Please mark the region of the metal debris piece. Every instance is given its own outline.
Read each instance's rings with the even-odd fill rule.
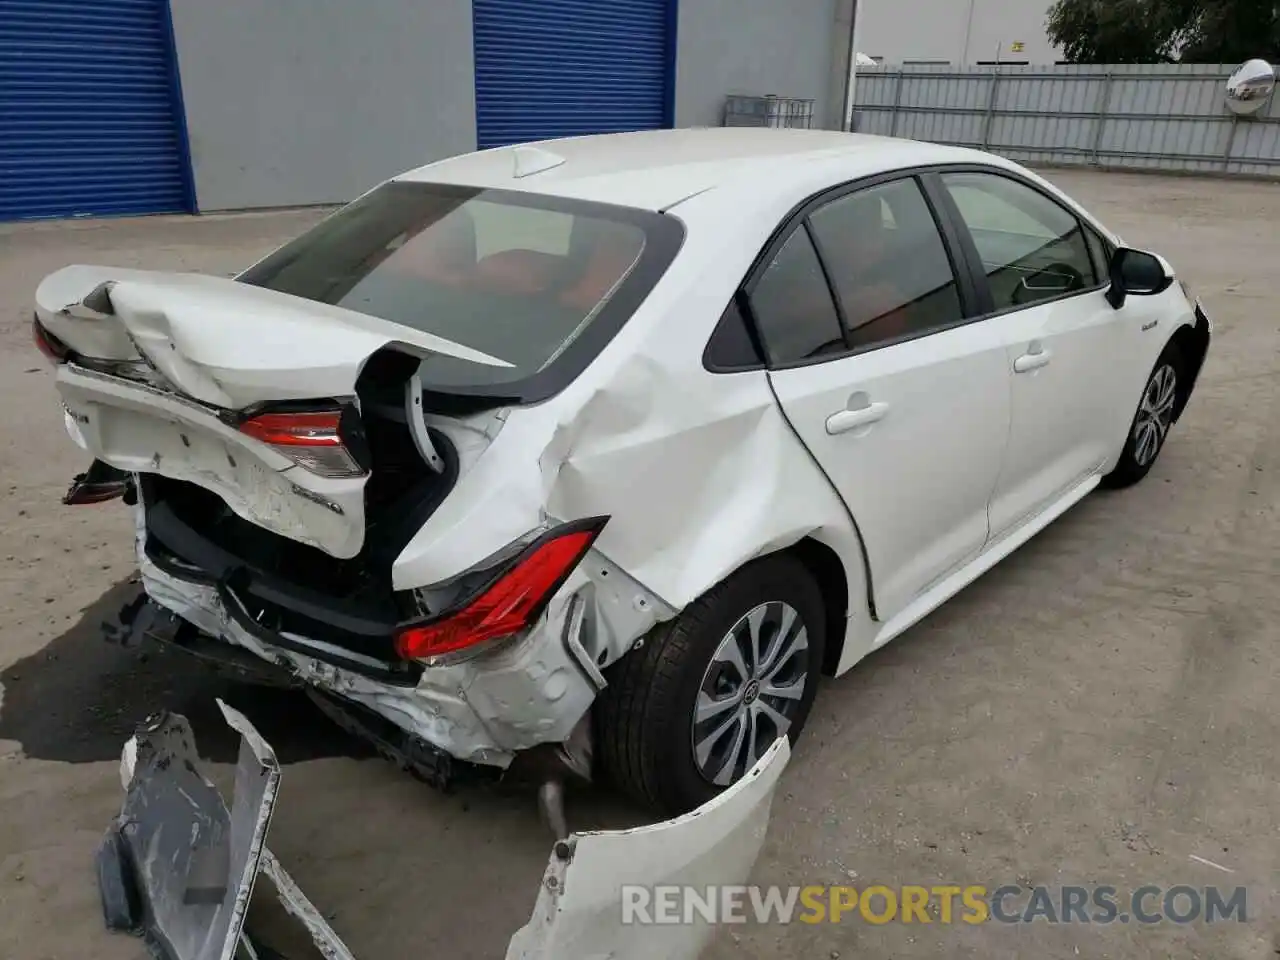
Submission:
[[[199,769],[190,725],[181,715],[166,713],[145,722],[125,745],[120,763],[125,800],[100,849],[97,863],[104,918],[109,928],[141,935],[155,960],[354,960],[353,955],[265,845],[279,788],[280,768],[272,749],[241,714],[218,700],[224,719],[242,737],[231,809]],[[627,886],[745,884],[763,843],[777,782],[789,758],[788,742],[780,737],[741,781],[688,815],[631,830],[569,834],[562,822],[556,829],[566,837],[554,843],[531,919],[509,942],[506,960],[695,960],[714,932],[708,923],[656,926],[621,923],[619,906]]]
[[[353,960],[348,950],[264,845],[279,789],[280,771],[274,752],[244,716],[219,700],[218,704],[227,723],[242,736],[230,811],[210,780],[199,771],[191,728],[183,716],[166,712],[144,723],[125,747],[120,770],[127,789],[123,806],[99,850],[98,871],[104,918],[109,928],[140,933],[156,960],[231,960],[241,954],[262,955],[244,926],[260,871],[268,876],[285,911],[301,923],[318,954],[327,960]]]

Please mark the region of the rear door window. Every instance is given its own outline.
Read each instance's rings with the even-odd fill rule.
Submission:
[[[956,279],[938,227],[915,179],[909,178],[867,188],[831,201],[810,215],[812,230],[842,305],[851,348],[864,349],[915,337],[959,324],[964,318]]]
[[[476,349],[514,365],[508,370],[442,356],[429,356],[423,366],[424,381],[434,387],[482,387],[524,380],[547,370],[586,333],[630,282],[629,303],[635,305],[648,291],[678,248],[680,229],[675,221],[656,213],[542,196],[407,181],[388,183],[351,204],[239,277],[244,282],[392,321]],[[651,270],[638,271],[648,252]]]

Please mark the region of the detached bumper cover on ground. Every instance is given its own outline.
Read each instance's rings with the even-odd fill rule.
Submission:
[[[280,770],[272,748],[240,713],[219,702],[226,722],[242,736],[231,808],[197,767],[192,733],[184,717],[167,713],[143,725],[125,747],[121,770],[126,799],[99,852],[98,873],[107,926],[140,934],[157,960],[232,960],[238,958],[353,960],[352,954],[267,848],[266,837],[279,791]],[[645,960],[653,956],[685,960],[696,958],[714,933],[706,924],[653,927],[620,924],[623,886],[739,884],[745,882],[762,846],[777,781],[790,756],[786,739],[779,739],[741,781],[711,802],[680,818],[627,831],[575,834],[555,846],[529,923],[512,938],[506,960]]]
[[[302,925],[319,955],[330,960],[350,960],[345,946],[266,849],[265,840],[278,793],[280,771],[274,752],[243,715],[218,701],[225,719],[241,736],[233,802],[229,810],[213,785],[197,768],[194,741],[186,719],[169,713],[145,723],[126,745],[120,771],[126,795],[121,813],[109,830],[99,854],[99,882],[105,921],[110,928],[142,933],[153,955],[162,960],[232,960],[237,954],[259,874],[265,875],[274,885],[280,904]]]

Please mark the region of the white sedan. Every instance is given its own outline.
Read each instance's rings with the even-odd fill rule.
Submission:
[[[1191,392],[1210,342],[1210,322],[1163,258],[1133,249],[1044,179],[995,155],[913,142],[816,131],[702,129],[587,137],[473,153],[420,168],[382,184],[234,279],[69,266],[40,285],[35,336],[55,364],[70,435],[106,470],[118,471],[136,514],[147,631],[199,655],[308,685],[330,713],[426,777],[443,782],[474,765],[502,770],[526,754],[589,776],[594,770],[664,812],[692,809],[740,778],[779,735],[799,735],[823,675],[838,675],[911,626],[1096,488],[1129,486],[1148,474]]]

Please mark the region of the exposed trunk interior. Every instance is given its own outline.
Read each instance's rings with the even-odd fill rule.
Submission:
[[[444,466],[441,473],[430,468],[417,450],[406,414],[405,386],[417,367],[415,359],[386,350],[371,358],[356,386],[362,412],[348,443],[371,468],[365,488],[366,537],[360,554],[346,561],[267,530],[239,517],[215,494],[196,485],[151,474],[141,477],[141,492],[147,515],[147,550],[152,559],[176,575],[229,585],[255,625],[269,632],[293,632],[387,661],[395,657],[390,645],[392,628],[414,610],[408,600],[392,591],[391,568],[398,555],[444,499],[456,482],[459,464],[452,444],[436,430],[429,433]]]

